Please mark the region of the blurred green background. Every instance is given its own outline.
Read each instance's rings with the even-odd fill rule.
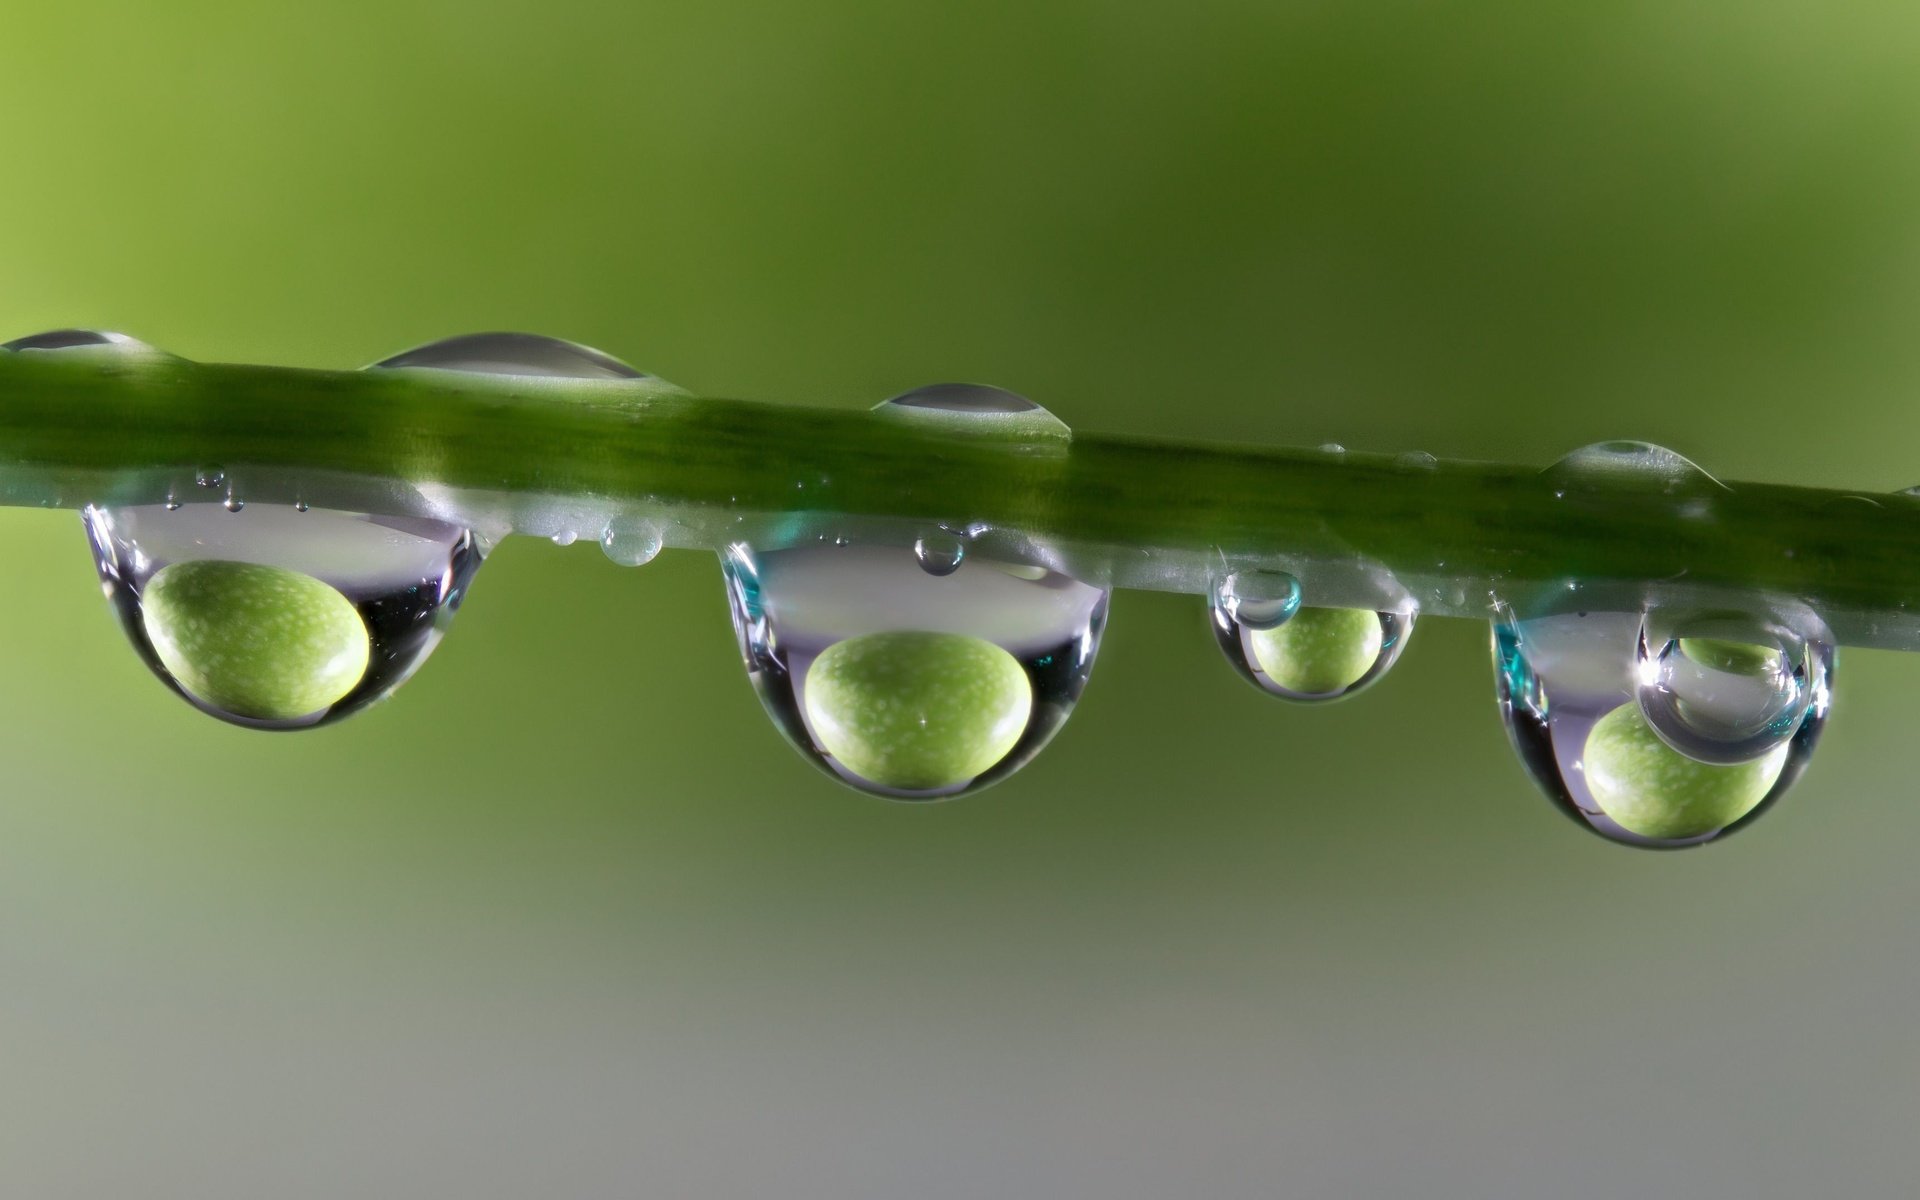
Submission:
[[[1121,593],[1094,683],[1062,737],[1013,782],[950,806],[894,807],[835,787],[781,744],[744,681],[712,559],[677,551],[640,570],[519,538],[499,548],[435,660],[387,706],[311,735],[255,735],[200,717],[147,676],[109,619],[72,514],[3,512],[7,783],[0,801],[0,1193],[23,1196],[1750,1196],[1903,1195],[1920,1163],[1916,975],[1912,698],[1920,662],[1848,652],[1827,741],[1795,795],[1749,833],[1696,854],[1637,854],[1586,836],[1548,808],[1511,757],[1493,709],[1483,627],[1431,620],[1378,690],[1323,712],[1279,706],[1232,676],[1193,597]],[[1726,477],[1892,489],[1920,482],[1920,13],[1910,3],[1104,3],[468,3],[14,6],[0,40],[0,333],[75,324],[123,330],[189,357],[349,368],[443,334],[516,327],[584,340],[701,392],[857,407],[929,380],[978,379],[1025,391],[1083,429],[1542,461],[1601,437],[1665,442]]]

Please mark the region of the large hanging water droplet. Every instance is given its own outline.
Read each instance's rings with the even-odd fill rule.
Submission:
[[[972,552],[948,574],[929,574],[906,545],[814,545],[767,551],[736,544],[722,558],[732,612],[750,678],[778,728],[806,757],[844,782],[875,795],[904,800],[938,799],[972,792],[1004,778],[1031,759],[1061,727],[1077,700],[1091,669],[1105,620],[1108,593],[1037,564],[996,561]]]
[[[519,332],[488,332],[444,338],[382,360],[372,366],[385,369],[425,368],[507,376],[594,379],[646,379],[646,374],[600,351],[558,338]]]
[[[1414,611],[1381,611],[1363,608],[1302,606],[1300,585],[1294,577],[1283,572],[1243,571],[1224,577],[1215,584],[1209,609],[1215,635],[1231,664],[1247,679],[1268,693],[1294,702],[1323,703],[1342,699],[1366,688],[1386,673],[1403,652],[1414,623]]]
[[[244,726],[271,729],[304,728],[341,718],[386,696],[417,669],[440,639],[482,558],[469,531],[448,523],[261,504],[231,513],[219,502],[87,510],[83,514],[105,590],[137,651],[158,676],[203,711]]]
[[[1063,449],[1072,436],[1067,425],[1043,407],[1015,392],[980,384],[942,383],[921,387],[882,402],[873,410],[892,419],[915,421],[948,433],[967,435],[985,433],[1038,447]]]
[[[1636,651],[1635,678],[1636,699],[1651,729],[1672,748],[1703,763],[1732,764],[1753,760],[1789,740],[1805,719],[1816,693],[1825,693],[1827,655],[1782,625],[1733,614],[1706,614],[1675,618],[1656,609],[1645,618]]]
[[[1827,716],[1832,647],[1823,641],[1804,638],[1806,682],[1795,690],[1799,707],[1784,738],[1754,735],[1753,714],[1767,706],[1748,703],[1756,693],[1734,685],[1738,679],[1766,675],[1772,653],[1791,658],[1784,648],[1753,633],[1758,623],[1746,623],[1738,640],[1704,637],[1689,646],[1663,641],[1651,655],[1641,653],[1643,618],[1638,612],[1574,612],[1519,619],[1508,613],[1493,626],[1496,690],[1505,726],[1524,765],[1550,800],[1583,826],[1610,840],[1637,847],[1676,848],[1702,844],[1752,821],[1788,789],[1809,758]],[[1690,665],[1663,670],[1663,652],[1683,655]],[[1663,677],[1673,690],[1648,702],[1647,689],[1659,690]],[[1681,717],[1678,707],[1692,699],[1704,706]],[[1709,733],[1726,735],[1708,749]],[[1711,762],[1683,749],[1712,753]]]

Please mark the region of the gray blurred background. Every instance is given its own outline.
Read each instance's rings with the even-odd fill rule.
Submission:
[[[1637,854],[1581,833],[1532,790],[1498,727],[1482,626],[1430,620],[1379,688],[1324,712],[1284,707],[1241,683],[1218,656],[1196,597],[1123,592],[1088,695],[1057,743],[1010,783],[948,806],[890,806],[832,785],[780,742],[743,679],[712,558],[673,551],[641,570],[518,538],[488,561],[448,642],[393,702],[340,726],[298,736],[253,734],[202,718],[148,677],[111,622],[72,514],[0,511],[8,782],[0,796],[0,1192],[10,1196],[1526,1197],[1908,1195],[1919,1163],[1912,794],[1914,661],[1846,652],[1828,737],[1798,790],[1749,833],[1694,854]],[[438,335],[514,327],[585,340],[700,392],[854,407],[934,379],[982,379],[1029,393],[1081,429],[1537,461],[1609,436],[1667,443],[1724,477],[1893,489],[1920,482],[1920,10],[1898,3],[1105,3],[466,3],[43,5],[9,13],[0,44],[0,335],[75,323],[123,330],[190,357],[350,368]]]

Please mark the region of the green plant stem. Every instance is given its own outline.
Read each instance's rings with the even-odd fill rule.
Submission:
[[[1429,614],[1487,617],[1496,600],[1522,606],[1737,602],[1752,595],[1815,608],[1843,643],[1920,648],[1920,500],[1763,484],[1719,484],[1651,475],[1590,476],[1518,466],[1159,441],[1076,432],[1070,444],[1023,439],[986,420],[978,433],[871,413],[691,397],[657,384],[498,379],[436,371],[345,372],[29,353],[0,355],[0,503],[60,507],[195,499],[194,473],[216,463],[248,502],[294,500],[461,518],[479,525],[595,537],[606,513],[657,514],[670,544],[709,546],[815,528],[986,526],[1026,546],[1043,543],[1080,574],[1119,585],[1202,592],[1220,570],[1264,566],[1300,574],[1310,603],[1360,602],[1389,575]]]

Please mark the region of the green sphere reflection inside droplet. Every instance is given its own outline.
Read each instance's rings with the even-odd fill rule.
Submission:
[[[805,711],[818,742],[845,770],[876,785],[903,791],[930,791],[960,786],[1000,762],[1016,746],[1032,715],[1032,686],[1018,661],[1004,649],[982,638],[948,633],[901,631],[863,635],[833,643],[814,660],[805,677]]]
[[[1379,613],[1364,609],[1306,607],[1275,628],[1250,631],[1247,636],[1254,658],[1263,673],[1278,687],[1308,696],[1342,692],[1361,680],[1379,659],[1384,638]]]
[[[1709,669],[1741,676],[1758,676],[1779,668],[1782,656],[1778,648],[1715,638],[1678,638],[1678,649],[1689,660]]]
[[[217,710],[251,720],[286,721],[317,714],[345,697],[366,674],[371,639],[363,618],[345,595],[318,578],[278,567],[231,561],[205,560],[174,563],[155,573],[141,593],[143,628],[158,657],[176,682],[196,699]]]
[[[1587,787],[1604,813],[1628,832],[1647,838],[1672,841],[1697,837],[1723,829],[1750,813],[1772,789],[1786,762],[1788,747],[1784,744],[1748,762],[1728,765],[1707,764],[1681,754],[1661,740],[1635,704],[1616,707],[1592,726],[1584,746],[1583,765]]]

